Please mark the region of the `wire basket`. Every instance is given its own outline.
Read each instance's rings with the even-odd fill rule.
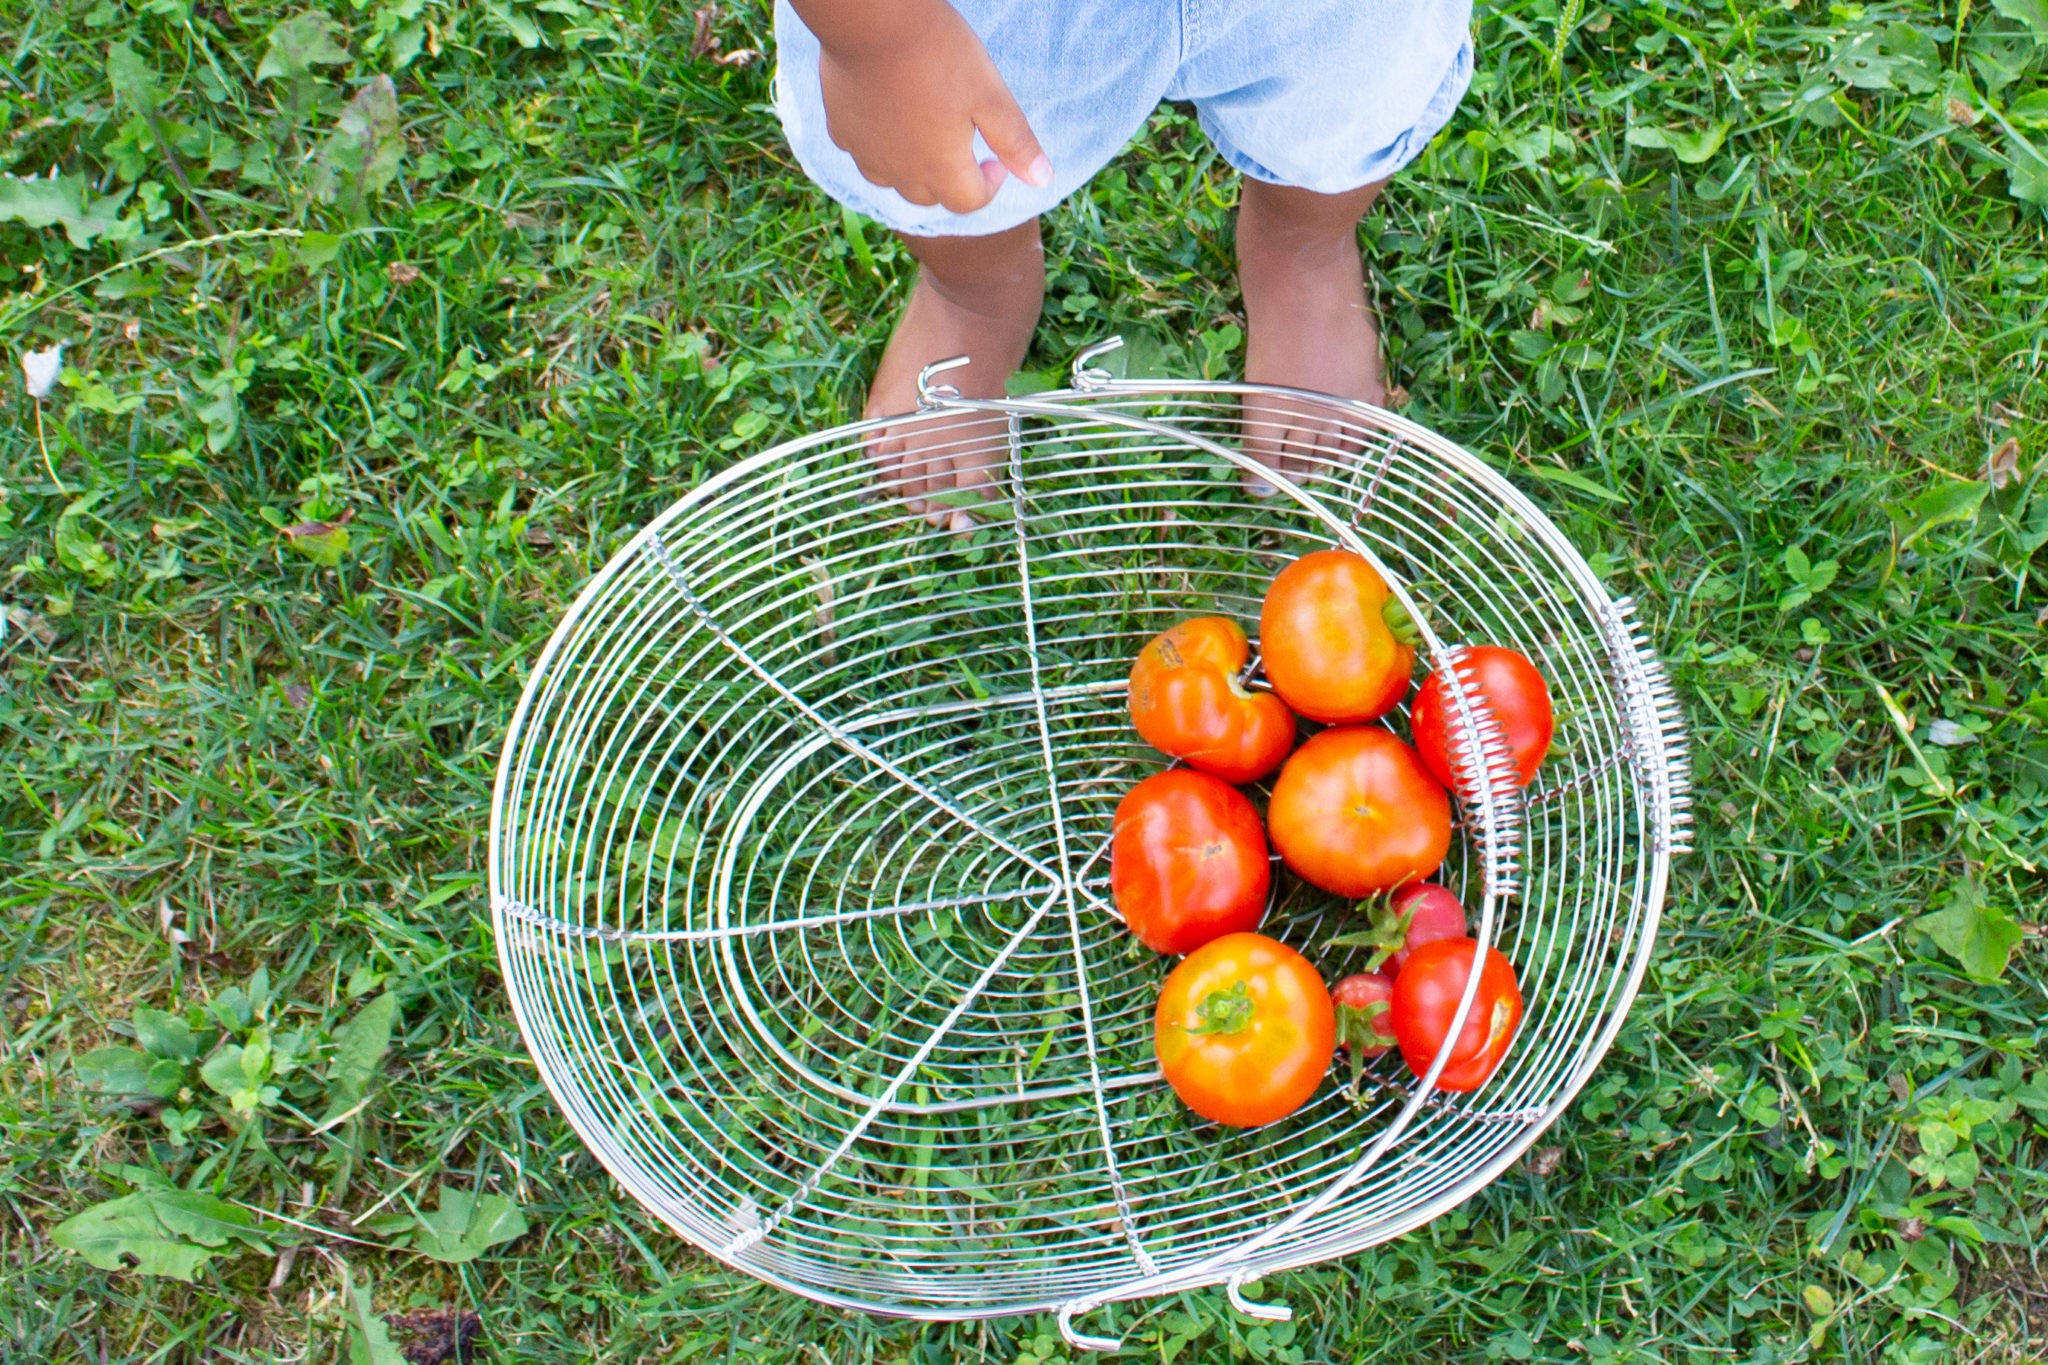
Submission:
[[[996,480],[971,529],[938,529],[874,492],[866,422],[762,451],[700,486],[643,530],[586,587],[540,655],[509,730],[493,805],[489,877],[501,960],[519,1025],[547,1085],[588,1148],[650,1212],[717,1259],[811,1298],[864,1311],[946,1319],[1053,1310],[1075,1346],[1108,1347],[1079,1318],[1103,1303],[1221,1282],[1242,1311],[1284,1318],[1287,1308],[1244,1299],[1245,1280],[1386,1241],[1466,1199],[1513,1161],[1570,1102],[1617,1033],[1650,954],[1672,854],[1685,847],[1688,785],[1678,707],[1640,629],[1538,507],[1475,456],[1391,412],[1327,399],[1327,432],[1258,498],[1241,438],[1249,423],[1290,421],[1305,395],[1256,385],[1118,381],[1089,366],[1100,346],[1076,360],[1073,388],[1022,401],[964,402],[927,372],[917,423],[944,429],[947,453],[992,453]],[[1186,1111],[1156,1071],[1151,1018],[1167,963],[1128,935],[1108,899],[1109,820],[1125,789],[1166,762],[1130,729],[1124,699],[1129,664],[1149,636],[1194,613],[1255,623],[1266,583],[1294,557],[1335,544],[1371,557],[1421,626],[1428,663],[1457,670],[1458,642],[1507,644],[1534,659],[1553,689],[1558,736],[1534,784],[1518,792],[1477,691],[1451,690],[1485,754],[1459,778],[1457,838],[1441,875],[1475,909],[1473,934],[1514,961],[1529,1011],[1504,1065],[1474,1094],[1440,1094],[1388,1054],[1353,1092],[1342,1069],[1293,1117],[1254,1131],[1224,1130]],[[1349,908],[1293,878],[1278,878],[1264,930],[1304,950],[1330,981],[1360,967],[1363,950],[1328,950]]]

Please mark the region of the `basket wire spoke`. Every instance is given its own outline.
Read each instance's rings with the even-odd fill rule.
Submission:
[[[934,1318],[1056,1309],[1070,1342],[1102,1347],[1079,1320],[1108,1301],[1216,1282],[1253,1317],[1288,1311],[1243,1299],[1246,1278],[1384,1241],[1466,1198],[1524,1150],[1578,1091],[1619,1028],[1648,960],[1672,855],[1687,846],[1682,718],[1642,629],[1533,504],[1473,455],[1388,412],[1330,400],[1322,434],[1276,475],[1247,455],[1248,437],[1298,416],[1301,396],[1254,385],[1113,382],[1082,359],[1073,389],[1022,400],[967,402],[926,376],[926,407],[889,425],[932,434],[940,459],[990,465],[992,484],[940,530],[875,490],[872,422],[763,451],[697,489],[644,530],[587,586],[541,655],[514,716],[494,795],[490,873],[501,955],[515,1012],[544,1080],[587,1145],[630,1192],[695,1245],[784,1287],[842,1306]],[[1335,544],[1373,557],[1419,620],[1426,666],[1449,671],[1456,721],[1477,741],[1459,763],[1457,836],[1443,874],[1474,910],[1474,933],[1516,962],[1529,1012],[1504,1066],[1479,1092],[1450,1096],[1383,1056],[1353,1094],[1347,1066],[1291,1119],[1242,1133],[1197,1121],[1160,1080],[1150,1036],[1162,961],[1129,938],[1107,897],[1109,821],[1124,790],[1163,763],[1128,727],[1124,675],[1143,640],[1193,613],[1255,621],[1266,582],[1293,557]],[[1462,657],[1462,642],[1511,644],[1550,680],[1560,722],[1553,756],[1526,792]],[[1331,980],[1362,965],[1363,950],[1329,950],[1349,907],[1280,877],[1265,929],[1307,951]]]

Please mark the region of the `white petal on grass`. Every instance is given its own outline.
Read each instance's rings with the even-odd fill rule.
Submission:
[[[21,356],[21,364],[26,376],[27,391],[31,397],[40,400],[48,395],[62,371],[62,351],[65,343],[60,342],[47,350],[27,352]]]
[[[1931,723],[1928,738],[1931,744],[1944,747],[1958,747],[1974,743],[1977,738],[1975,734],[1964,730],[1958,723],[1944,718],[1935,720]]]

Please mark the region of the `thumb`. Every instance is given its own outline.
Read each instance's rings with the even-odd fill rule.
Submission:
[[[992,102],[976,114],[975,124],[1002,167],[1034,187],[1045,188],[1052,182],[1053,169],[1021,110],[1007,90],[1002,90],[1000,99]]]

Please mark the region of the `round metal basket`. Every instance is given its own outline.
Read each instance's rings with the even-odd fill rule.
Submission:
[[[1629,613],[1532,502],[1477,457],[1391,412],[1323,399],[1324,431],[1262,490],[1242,443],[1249,424],[1293,422],[1308,395],[1254,385],[1118,381],[1088,366],[1099,346],[1076,362],[1073,388],[1017,401],[965,402],[927,376],[921,412],[942,456],[993,456],[994,485],[965,520],[940,529],[873,490],[872,421],[775,446],[708,480],[644,529],[586,587],[541,654],[512,723],[494,793],[489,876],[501,961],[520,1027],[544,1080],[583,1141],[632,1195],[696,1247],[777,1285],[838,1306],[939,1319],[1051,1310],[1074,1345],[1107,1347],[1079,1318],[1102,1303],[1221,1282],[1246,1313],[1285,1315],[1240,1293],[1248,1277],[1344,1254],[1410,1230],[1471,1195],[1511,1163],[1570,1102],[1615,1036],[1645,968],[1688,804],[1681,722],[1664,676]],[[1353,1090],[1345,1066],[1292,1118],[1252,1131],[1224,1130],[1186,1111],[1156,1072],[1151,1017],[1168,962],[1133,941],[1108,901],[1108,824],[1124,790],[1168,761],[1139,741],[1124,711],[1129,663],[1147,638],[1186,615],[1222,613],[1255,628],[1265,583],[1295,556],[1335,544],[1374,558],[1423,628],[1427,663],[1456,670],[1460,642],[1509,644],[1534,659],[1552,685],[1559,725],[1551,757],[1526,792],[1503,779],[1499,737],[1474,691],[1453,698],[1485,752],[1462,776],[1448,881],[1517,968],[1529,1012],[1502,1069],[1477,1093],[1440,1094],[1389,1054]],[[1282,876],[1264,930],[1301,948],[1334,981],[1363,954],[1326,946],[1350,925],[1349,906]]]

